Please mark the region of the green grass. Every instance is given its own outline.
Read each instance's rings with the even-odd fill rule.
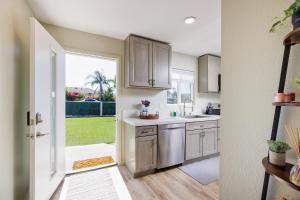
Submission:
[[[115,117],[89,117],[87,118],[66,118],[66,146],[85,145],[91,144],[108,143],[115,143],[115,124],[116,120]]]

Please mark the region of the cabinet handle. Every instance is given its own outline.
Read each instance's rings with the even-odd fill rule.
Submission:
[[[147,133],[154,132],[154,130],[152,129],[145,129],[141,131],[143,132],[141,133]]]

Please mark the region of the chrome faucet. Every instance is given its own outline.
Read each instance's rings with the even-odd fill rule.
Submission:
[[[186,106],[186,99],[184,102],[184,106],[183,109],[184,107],[183,111],[184,109],[183,116],[186,116],[186,108],[189,108],[187,107]],[[191,107],[190,108],[192,109],[190,113],[190,116],[193,111],[194,111],[193,102],[191,99]]]

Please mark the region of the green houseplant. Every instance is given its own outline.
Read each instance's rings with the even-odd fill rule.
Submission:
[[[279,166],[285,166],[285,162],[286,152],[287,151],[292,148],[286,143],[281,141],[278,141],[268,140],[269,152],[269,162],[272,164]]]
[[[281,18],[275,17],[276,21],[271,27],[270,30],[270,32],[274,32],[280,28],[285,22],[285,21],[291,17],[292,17],[292,22],[294,30],[295,29],[299,27],[300,27],[300,0],[296,0],[285,10],[284,11],[284,16]]]

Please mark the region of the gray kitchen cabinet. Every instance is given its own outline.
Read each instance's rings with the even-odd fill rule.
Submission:
[[[201,93],[219,93],[221,89],[220,83],[221,83],[220,77],[221,69],[220,71],[221,61],[221,57],[207,54],[206,55],[200,56],[198,60],[198,92]]]
[[[218,130],[217,141],[217,150],[219,153],[221,148],[220,143],[221,142],[220,135],[220,129],[218,126]]]
[[[154,172],[157,165],[157,126],[142,126],[136,127],[125,123],[125,131],[124,135],[125,139],[124,144],[124,151],[125,165],[135,178],[143,175],[149,174]]]
[[[220,145],[221,140],[220,125],[220,120],[218,120],[218,124],[217,137],[217,150],[219,153],[221,148]]]
[[[128,75],[127,73],[128,79],[128,85],[130,86],[143,87],[152,87],[152,81],[151,83],[152,77],[152,41],[150,41],[146,39],[140,38],[131,36],[133,37],[129,37],[127,43],[130,43],[125,47],[130,48],[127,50],[128,56]]]
[[[155,134],[154,136],[150,136],[140,137],[136,138],[136,171],[137,173],[140,172],[151,170],[156,168],[157,154],[157,137]]]
[[[125,41],[125,86],[132,88],[141,88],[164,89],[169,89],[171,86],[171,77],[170,73],[171,59],[171,47],[169,44],[134,35],[130,35]]]
[[[171,65],[171,49],[170,45],[157,42],[153,42],[153,87],[158,88],[171,88],[171,74],[170,67],[167,67]]]
[[[214,154],[218,152],[218,125],[217,121],[205,121],[203,122],[195,122],[187,123],[186,126],[186,160],[189,160],[202,157],[202,156],[206,156]]]
[[[203,142],[203,156],[211,155],[212,154],[217,153],[217,134],[218,132],[217,128],[213,128],[209,129],[204,129]]]
[[[186,160],[188,160],[200,157],[202,156],[202,138],[204,131],[202,130],[195,130],[191,131],[187,131],[186,136]]]

